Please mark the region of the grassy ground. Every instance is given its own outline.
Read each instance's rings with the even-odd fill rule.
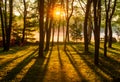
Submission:
[[[66,51],[63,50],[64,48],[63,44],[58,45],[56,44],[47,52],[45,54],[45,58],[38,58],[38,47],[37,45],[33,45],[21,47],[12,47],[9,52],[0,52],[0,82],[113,82],[113,80],[116,82],[117,78],[120,78],[120,47],[119,49],[120,43],[114,43],[112,49],[108,49],[108,56],[106,59],[103,55],[103,45],[101,42],[100,50],[100,54],[99,58],[100,62],[99,61],[99,66],[95,66],[93,63],[94,59],[94,45],[92,44],[89,46],[90,52],[89,54],[84,54],[83,50],[84,50],[83,46],[84,47],[83,43],[71,44],[73,43],[69,44],[68,43]]]

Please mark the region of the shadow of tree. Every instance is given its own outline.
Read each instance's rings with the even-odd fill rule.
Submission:
[[[100,78],[101,82],[109,82],[110,80],[101,74],[98,70],[99,68],[94,65],[92,56],[90,54],[88,55],[83,55],[83,53],[82,53],[78,55],[80,56],[80,59],[81,57],[84,61],[95,74]],[[71,46],[75,52],[79,53],[79,51],[74,47],[71,45]]]
[[[36,60],[34,64],[32,66],[28,71],[26,75],[25,75],[21,81],[22,82],[43,82],[45,74],[46,74],[48,64],[50,60],[50,58],[52,51],[52,47],[47,58],[46,57],[42,58],[36,58]],[[45,60],[47,60],[46,64],[43,66]],[[45,56],[47,53],[46,51]],[[30,79],[31,78],[33,79]]]
[[[101,57],[99,62],[100,62],[99,66],[98,67],[104,72],[111,77],[113,81],[119,79],[120,82],[120,62],[117,61],[109,57],[104,58],[106,57]]]
[[[81,80],[81,82],[88,82],[86,78],[83,76],[79,70],[79,68],[78,68],[74,59],[69,49],[67,48],[65,52],[70,61],[70,62],[75,69],[75,70],[79,76],[79,77]]]
[[[82,55],[79,56],[83,58],[83,59],[91,69],[92,70],[99,76],[101,77],[99,78],[103,79],[101,80],[107,82],[111,81],[114,82],[118,82],[119,79],[120,81],[120,71],[119,73],[120,66],[120,62],[117,61],[112,58],[108,57],[106,58],[102,56],[99,57],[100,60],[98,61],[100,62],[98,67],[97,67],[92,63],[94,62],[89,62],[86,56]],[[99,72],[96,70],[99,69],[103,71],[101,72],[105,72],[104,73],[108,75],[106,76],[108,76],[112,79],[109,79],[105,77]],[[71,46],[77,53],[78,51],[75,47]],[[89,55],[86,55],[90,58],[88,59],[93,59],[91,55],[93,54]],[[110,51],[108,52],[112,53],[114,52]],[[113,53],[117,55],[119,53]],[[100,53],[100,54],[104,55],[101,53]]]
[[[12,58],[9,60],[8,60],[4,63],[0,65],[0,69],[4,68],[6,66],[12,62],[12,61],[17,60],[17,59],[22,57],[25,56],[25,55],[30,53],[32,51],[30,50],[27,51],[23,54],[21,56],[17,56],[13,58]]]
[[[23,68],[24,67],[31,61],[38,52],[37,53],[38,49],[37,49],[33,52],[21,62],[14,68],[10,71],[8,73],[7,71],[7,76],[3,77],[1,81],[0,82],[6,82],[11,81],[14,77],[15,79],[15,77]]]
[[[116,48],[110,48],[112,49],[107,49],[107,52],[112,53],[118,55],[120,55],[120,53],[117,52],[120,50],[120,49]],[[104,51],[104,47],[100,47],[101,50]],[[93,46],[95,45],[91,44],[92,47],[95,47]],[[115,51],[112,51],[113,50]]]

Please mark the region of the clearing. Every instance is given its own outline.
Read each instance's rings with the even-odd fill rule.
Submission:
[[[0,82],[113,82],[113,81],[117,82],[118,79],[120,79],[120,47],[119,49],[120,43],[114,43],[112,49],[108,49],[108,56],[106,59],[103,55],[103,45],[101,42],[99,61],[100,59],[99,66],[95,66],[93,62],[94,60],[94,45],[92,44],[89,46],[90,52],[89,54],[84,54],[83,49],[84,51],[84,44],[82,43],[71,43],[67,45],[67,47],[66,51],[62,50],[64,49],[64,46],[61,42],[58,46],[56,42],[52,48],[51,46],[49,52],[45,52],[45,57],[43,58],[38,58],[38,45],[27,45],[23,47],[17,47],[19,46],[13,47],[9,50],[11,51],[6,52],[0,52]],[[0,50],[1,51],[1,47]]]

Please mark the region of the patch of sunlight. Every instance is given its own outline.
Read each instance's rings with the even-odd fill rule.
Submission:
[[[71,51],[69,52],[71,55],[72,61],[76,62],[74,63],[74,67],[76,67],[76,71],[77,69],[79,73],[79,77],[80,75],[86,79],[90,82],[101,82],[101,77],[95,73],[97,72],[104,77],[108,79],[111,79],[108,75],[101,70],[95,66],[94,66],[93,61],[89,56],[89,55],[84,56],[86,55],[81,55],[76,52],[72,47],[68,46],[67,48],[69,48],[67,49]]]
[[[35,62],[36,60],[37,59],[33,59],[28,63],[29,64],[25,66],[16,76],[12,81],[16,82],[20,82],[24,76],[25,76],[28,71],[32,66]]]
[[[58,51],[57,50],[55,51],[52,53],[51,52],[50,58],[46,60],[47,67],[46,70],[45,75],[43,79],[43,82],[47,82],[51,81],[49,82],[55,81],[56,82],[60,82],[60,66],[58,56]],[[45,69],[45,68],[44,67],[44,69]]]

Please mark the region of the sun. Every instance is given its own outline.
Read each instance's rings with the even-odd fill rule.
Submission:
[[[54,10],[54,14],[53,14],[56,19],[57,16],[57,18],[61,16],[61,9],[58,7],[57,6]]]
[[[56,11],[55,14],[56,16],[60,16],[61,14],[61,12],[60,11]]]

